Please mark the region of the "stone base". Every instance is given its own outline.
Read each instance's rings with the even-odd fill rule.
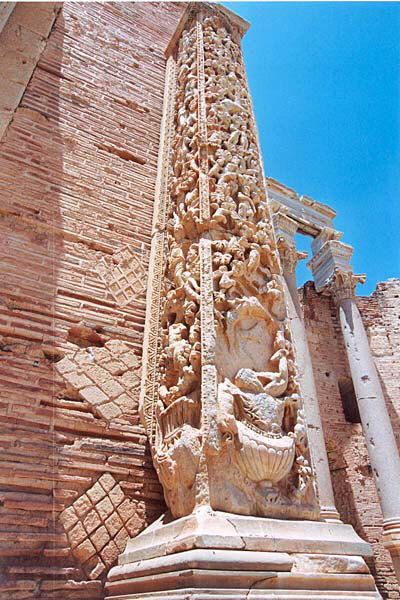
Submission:
[[[110,571],[106,587],[107,599],[112,600],[154,600],[164,598],[170,600],[287,600],[291,599],[302,600],[376,600],[381,599],[362,556],[372,554],[371,547],[360,538],[348,524],[308,521],[291,521],[241,516],[201,509],[191,515],[171,522],[164,516],[135,538],[130,540],[125,551],[119,558],[119,564]]]

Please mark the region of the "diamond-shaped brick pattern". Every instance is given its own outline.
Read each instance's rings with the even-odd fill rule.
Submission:
[[[132,246],[126,245],[111,257],[104,257],[97,263],[96,268],[97,271],[119,306],[124,307],[134,300],[145,296],[146,290],[147,271],[145,262],[142,255],[137,252]]]
[[[104,473],[92,487],[69,507],[61,513],[60,518],[69,541],[73,553],[82,565],[85,572],[89,579],[97,579],[114,564],[118,555],[123,551],[132,530],[130,521],[137,516],[137,508],[134,502],[125,496],[120,486],[110,473]]]
[[[116,420],[138,425],[139,420],[137,409],[140,380],[140,360],[125,343],[117,340],[110,340],[104,347],[83,349],[76,352],[56,363],[56,368],[65,380],[91,407],[92,412],[109,423]]]

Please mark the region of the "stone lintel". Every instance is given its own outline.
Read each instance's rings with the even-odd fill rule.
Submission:
[[[189,2],[187,7],[181,18],[171,39],[165,51],[165,56],[168,58],[172,53],[178,41],[187,21],[195,11],[199,11],[203,8],[207,11],[213,11],[215,15],[220,15],[226,19],[231,25],[237,28],[241,37],[246,33],[250,26],[249,22],[234,13],[225,7],[215,3],[209,2]]]
[[[286,213],[280,210],[272,213],[273,222],[275,233],[277,239],[282,236],[290,243],[294,242],[294,237],[297,231],[298,227],[297,222]]]
[[[300,196],[296,191],[269,177],[266,177],[266,181],[268,193],[268,197],[273,211],[279,210],[282,212],[286,209],[286,214],[297,223],[297,230],[305,234],[316,238],[324,227],[333,228],[333,220],[337,213],[327,205],[320,203],[305,195]]]

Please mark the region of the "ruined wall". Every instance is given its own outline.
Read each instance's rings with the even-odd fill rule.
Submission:
[[[50,598],[91,599],[102,598],[102,580],[130,535],[134,535],[164,509],[161,489],[154,473],[137,412],[138,389],[145,310],[145,294],[164,84],[165,65],[163,52],[184,9],[184,5],[128,3],[64,3],[47,40],[42,36],[35,68],[0,144],[0,231],[1,246],[0,333],[1,458],[0,493],[0,555],[2,563],[0,599]],[[24,2],[17,7],[27,32],[33,27],[29,12],[37,7]],[[15,48],[15,61],[20,69],[25,58],[20,46]]]
[[[391,565],[390,554],[382,547],[382,516],[361,425],[346,420],[338,385],[340,379],[350,377],[343,340],[334,305],[329,297],[316,294],[312,283],[308,281],[303,290],[303,301],[307,331],[320,405],[337,507],[344,522],[351,523],[359,534],[374,546],[374,558],[367,561],[374,576],[383,598],[400,598],[400,593]],[[387,405],[397,439],[400,435],[400,396],[399,392],[400,370],[400,279],[378,284],[375,292],[369,297],[358,297],[358,303],[370,341],[371,347],[386,396]]]

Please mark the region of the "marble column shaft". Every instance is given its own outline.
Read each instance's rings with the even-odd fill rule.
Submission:
[[[361,316],[354,298],[348,297],[337,300],[340,323],[343,335],[366,442],[384,519],[384,542],[391,553],[397,577],[400,581],[400,459],[383,391],[370,349],[367,336]]]
[[[297,228],[296,223],[289,218],[279,214],[274,216],[274,223],[278,237],[282,226],[288,231],[281,231],[282,237],[278,238],[278,244],[283,272],[286,302],[288,315],[291,325],[291,330],[295,347],[296,357],[299,371],[300,385],[304,401],[311,454],[316,475],[321,514],[326,521],[339,521],[340,517],[335,505],[334,495],[332,485],[320,411],[315,383],[311,358],[304,323],[304,317],[297,290],[295,270],[299,255],[296,251],[293,236]]]
[[[284,276],[288,293],[287,298],[287,306],[298,364],[301,388],[304,400],[311,452],[317,479],[318,491],[322,517],[328,521],[336,521],[340,520],[339,514],[336,508],[329,467],[318,400],[311,359],[304,324],[302,312],[298,296],[294,274],[284,270]]]

